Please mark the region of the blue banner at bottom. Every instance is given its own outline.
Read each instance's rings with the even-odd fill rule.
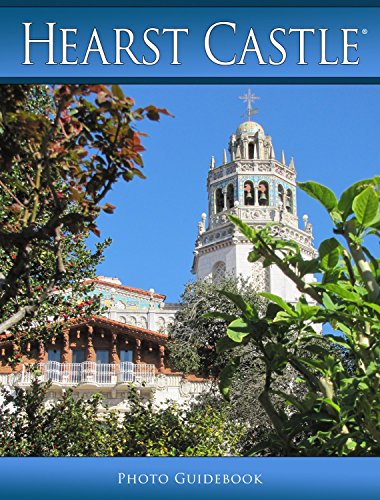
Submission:
[[[215,498],[219,500],[235,497],[242,499],[279,499],[306,500],[335,499],[380,498],[380,483],[379,476],[380,458],[198,458],[0,458],[1,500],[36,499],[40,500],[87,499],[95,500],[116,499],[146,499],[158,498],[186,500],[196,496],[197,500]]]

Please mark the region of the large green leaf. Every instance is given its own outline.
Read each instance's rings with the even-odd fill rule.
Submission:
[[[371,222],[370,225],[373,228],[380,229],[380,213],[379,212]]]
[[[302,363],[306,365],[314,368],[323,374],[325,373],[327,369],[326,365],[322,360],[309,358],[310,359],[302,358],[298,358],[298,360]]]
[[[342,246],[336,238],[330,238],[325,240],[320,244],[319,249],[319,254],[321,261],[321,265],[323,269],[332,269],[338,264]]]
[[[341,336],[337,336],[332,334],[328,334],[323,337],[325,338],[336,344],[341,346],[348,350],[350,349],[350,345],[346,342],[345,341],[345,337]]]
[[[323,288],[347,300],[354,302],[359,302],[361,299],[360,295],[353,292],[352,292],[343,286],[338,284],[333,283],[329,283],[324,285],[319,285],[320,288]]]
[[[294,321],[294,315],[291,315],[286,312],[282,310],[278,312],[273,320],[274,323],[283,323],[281,322],[289,323],[293,323]]]
[[[258,294],[258,295],[262,296],[275,303],[290,315],[295,317],[295,313],[292,307],[288,304],[280,297],[276,295],[272,294],[268,292],[262,292]]]
[[[324,398],[323,401],[325,403],[332,407],[338,414],[341,412],[341,409],[339,405],[335,403],[332,399],[328,398]]]
[[[379,314],[380,314],[380,305],[372,303],[366,302],[364,302],[365,305],[369,307],[375,311]]]
[[[305,182],[298,182],[297,185],[304,191],[311,196],[316,199],[330,212],[334,210],[337,206],[338,202],[334,193],[330,189],[323,185],[313,181],[309,181]]]
[[[261,259],[262,258],[261,254],[254,249],[250,253],[249,251],[248,257],[248,261],[252,263],[253,263]]]
[[[355,198],[352,205],[357,221],[362,225],[368,227],[378,214],[378,205],[379,207],[378,197],[376,193],[372,187],[368,187],[358,195]]]
[[[341,196],[338,203],[338,209],[342,212],[343,220],[345,220],[353,212],[352,205],[354,198],[367,187],[374,184],[374,181],[371,179],[364,179],[354,184],[344,191]]]
[[[216,352],[219,353],[226,352],[224,351],[230,350],[236,347],[236,342],[231,339],[230,337],[226,336],[218,340],[216,344]]]
[[[297,303],[296,306],[296,312],[298,313],[298,317],[304,321],[306,321],[309,319],[313,318],[318,313],[320,309],[319,306],[313,306],[309,304],[305,301],[303,302],[301,298]]]
[[[238,227],[240,231],[249,241],[254,242],[256,237],[256,231],[252,228],[246,224],[237,217],[233,215],[227,215],[231,222],[232,222]]]
[[[237,343],[241,343],[246,336],[250,333],[248,325],[243,319],[239,318],[230,323],[228,326],[227,331],[227,336],[232,340]]]
[[[320,260],[316,259],[303,260],[301,256],[297,263],[297,267],[299,272],[301,276],[304,276],[308,274],[315,273],[319,271],[319,261]]]
[[[334,311],[334,313],[337,309],[337,306],[332,300],[329,295],[325,292],[324,291],[322,298],[322,302],[325,308],[329,311]]]

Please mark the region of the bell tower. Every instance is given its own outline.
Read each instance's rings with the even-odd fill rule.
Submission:
[[[315,254],[313,243],[312,228],[307,216],[303,216],[303,228],[299,227],[297,212],[296,174],[293,157],[287,165],[283,151],[280,160],[276,159],[271,137],[265,133],[263,127],[250,117],[258,111],[250,106],[258,98],[248,90],[247,94],[241,97],[248,105],[248,121],[243,122],[231,136],[228,148],[230,159],[224,149],[222,164],[217,165],[214,157],[212,157],[207,181],[208,197],[208,216],[204,213],[198,225],[198,236],[196,241],[192,271],[198,279],[212,278],[216,282],[226,275],[239,276],[252,279],[258,291],[267,291],[278,295],[291,302],[297,300],[299,293],[293,283],[275,266],[263,268],[261,261],[250,263],[247,259],[252,246],[228,219],[227,214],[235,214],[247,224],[259,229],[270,223],[276,223],[273,229],[279,238],[292,240],[298,243],[305,258],[313,258]]]

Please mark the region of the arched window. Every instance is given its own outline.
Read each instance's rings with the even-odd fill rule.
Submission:
[[[138,326],[142,328],[147,329],[148,325],[147,321],[145,317],[140,317],[139,321],[138,322]]]
[[[126,323],[133,326],[136,326],[137,320],[136,322],[136,317],[132,316],[128,316],[126,320]]]
[[[226,271],[226,266],[224,262],[220,261],[219,261],[214,264],[214,265],[212,269],[212,279],[213,283],[218,283],[222,281],[225,277]]]
[[[280,183],[278,186],[278,202],[279,204],[283,209],[284,205],[284,189],[282,185]]]
[[[268,183],[265,181],[261,181],[259,182],[258,195],[258,201],[260,206],[268,206],[269,204],[269,190]]]
[[[216,213],[223,211],[224,207],[224,196],[221,188],[217,188],[215,192],[215,207]]]
[[[251,141],[248,145],[248,158],[250,159],[254,159],[255,148],[255,144],[252,142]]]
[[[119,301],[115,302],[114,307],[115,309],[119,310],[123,310],[125,309],[125,305],[121,300],[117,300]]]
[[[293,194],[291,190],[292,189],[287,189],[286,194],[286,202],[285,206],[286,210],[290,213],[293,213]]]
[[[157,320],[157,327],[156,325],[157,331],[161,332],[165,332],[166,322],[164,317],[158,317]]]
[[[229,184],[227,188],[227,208],[233,208],[234,204],[234,188],[232,184]]]
[[[246,181],[244,184],[244,205],[254,205],[254,190],[253,183],[250,181]]]

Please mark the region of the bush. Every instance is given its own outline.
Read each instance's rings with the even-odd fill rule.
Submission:
[[[272,227],[257,231],[233,216],[229,217],[253,244],[253,249],[249,256],[251,263],[262,258],[265,266],[276,265],[296,284],[302,295],[295,306],[270,293],[260,294],[271,302],[265,317],[261,317],[256,307],[238,295],[226,297],[240,309],[240,313],[229,323],[226,336],[217,343],[217,352],[230,352],[230,361],[225,367],[220,378],[220,386],[224,395],[228,398],[234,374],[239,366],[240,356],[231,355],[245,345],[250,345],[257,355],[265,368],[265,377],[258,399],[272,423],[275,433],[253,450],[272,454],[293,455],[373,456],[380,455],[380,288],[380,262],[370,250],[371,238],[378,240],[380,233],[379,196],[380,177],[358,182],[343,192],[339,200],[330,189],[314,182],[299,183],[300,187],[323,205],[331,216],[334,235],[320,244],[318,257],[311,260],[304,260],[297,244],[293,241],[276,240],[272,235]],[[295,389],[284,391],[278,388],[276,380],[289,366],[298,374],[297,385],[301,387],[300,396],[295,394]],[[310,273],[318,273],[321,280],[308,284],[304,277]],[[330,331],[322,336],[315,333],[314,326],[319,323]],[[278,397],[288,406],[287,412],[275,403]]]
[[[35,380],[28,389],[17,388],[13,391],[2,388],[0,398],[0,455],[5,456],[221,456],[239,453],[239,443],[244,427],[231,424],[226,417],[226,408],[215,409],[208,405],[196,403],[181,408],[172,403],[155,409],[152,402],[142,403],[134,387],[130,388],[129,407],[125,413],[107,410],[102,404],[100,395],[95,395],[88,400],[75,397],[70,389],[58,400],[52,403],[46,400],[50,385],[41,385]]]

